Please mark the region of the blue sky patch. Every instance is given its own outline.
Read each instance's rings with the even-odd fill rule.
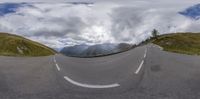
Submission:
[[[0,16],[3,16],[7,14],[14,13],[16,12],[18,8],[23,7],[27,4],[25,3],[1,3],[0,6]]]
[[[195,5],[186,9],[185,11],[181,12],[178,13],[180,14],[193,19],[198,20],[200,19],[200,4],[196,4],[198,5]]]

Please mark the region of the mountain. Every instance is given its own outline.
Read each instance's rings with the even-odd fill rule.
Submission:
[[[82,54],[85,56],[94,56],[105,55],[118,52],[117,45],[115,44],[99,44],[97,45],[89,46],[87,50],[85,50]]]
[[[105,44],[89,45],[76,45],[71,47],[67,47],[63,48],[60,52],[65,55],[67,56],[80,57],[92,57],[103,56],[117,53],[121,52],[126,51],[132,48],[132,45],[124,43],[118,44],[105,43]]]
[[[181,12],[178,13],[182,15],[183,15],[192,19],[199,20],[200,18],[200,4],[199,4],[192,6]]]
[[[7,56],[43,56],[54,55],[56,52],[52,49],[39,43],[29,40],[20,36],[15,35],[6,33],[0,33],[0,55]]]
[[[67,3],[75,5],[91,5],[95,3],[91,2],[67,2]]]
[[[76,46],[66,47],[64,48],[59,52],[67,56],[77,56],[84,57],[82,53],[86,50],[87,50],[89,46],[87,45],[74,45]]]

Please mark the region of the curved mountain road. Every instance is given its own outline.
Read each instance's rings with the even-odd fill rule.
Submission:
[[[88,58],[81,58],[67,57],[59,54],[54,56],[31,58],[23,57],[25,58],[13,57],[0,57],[0,99],[70,99],[196,99],[200,98],[200,85],[199,87],[200,79],[200,61],[199,63],[200,57],[198,56],[194,56],[184,55],[166,52],[157,46],[152,44],[141,46],[129,51],[117,54],[104,57]]]

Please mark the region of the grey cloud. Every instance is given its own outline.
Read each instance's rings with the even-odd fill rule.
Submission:
[[[125,42],[138,43],[146,38],[150,37],[151,36],[151,32],[154,28],[155,29],[159,30],[161,34],[168,33],[173,33],[178,31],[183,32],[189,31],[194,32],[200,31],[200,29],[198,29],[199,25],[199,21],[194,21],[187,18],[183,16],[176,13],[182,9],[175,7],[177,6],[173,6],[170,8],[161,7],[159,8],[152,6],[133,6],[131,7],[125,7],[115,8],[112,12],[111,16],[112,22],[112,26],[111,31],[112,35],[116,40],[117,41]]]
[[[95,4],[95,5],[90,7],[83,5],[74,5],[68,6],[67,4],[59,3],[43,3],[39,5],[36,4],[34,7],[29,8],[29,7],[21,9],[16,13],[24,14],[22,16],[15,14],[11,14],[5,17],[0,17],[0,30],[5,31],[17,33],[38,41],[49,46],[53,48],[59,48],[70,45],[83,44],[83,43],[92,44],[110,42],[118,43],[121,42],[133,43],[137,43],[151,36],[151,32],[154,28],[158,29],[162,33],[167,33],[179,31],[200,31],[198,28],[200,24],[199,20],[194,22],[187,18],[178,14],[177,12],[184,9],[188,7],[189,4],[196,3],[193,1],[183,1],[177,5],[176,4],[179,0],[168,1],[154,0],[115,0],[109,0],[113,3],[106,3],[109,1],[103,0],[102,1],[96,0],[91,0],[100,4]]]
[[[51,36],[62,37],[70,33],[77,34],[77,35],[81,33],[81,31],[86,25],[82,20],[80,17],[70,17],[66,19],[60,18],[52,18],[47,20],[45,19],[40,21],[46,22],[46,24],[55,25],[56,25],[60,27],[60,30],[49,30],[48,26],[47,28],[43,27],[45,28],[41,28],[36,31],[34,31],[33,36],[44,36],[48,37]]]
[[[111,31],[113,34],[113,36],[118,40],[116,41],[127,42],[138,43],[146,38],[148,38],[151,34],[150,35],[151,31],[155,28],[156,28],[160,29],[156,26],[159,24],[160,19],[162,16],[160,15],[158,10],[153,8],[135,7],[121,7],[113,10],[111,15],[113,24],[112,23],[112,27]]]
[[[133,31],[133,30],[138,27],[135,27],[141,24],[143,19],[141,18],[145,17],[140,13],[143,13],[143,10],[141,9],[129,7],[130,8],[125,7],[122,7],[114,9],[112,15],[111,14],[113,24],[112,25],[112,30],[111,30],[113,34],[114,37],[119,40],[126,40],[124,41],[130,40],[132,36],[137,36],[133,33],[136,31]],[[125,30],[131,30],[128,32],[132,32],[130,36],[123,38],[123,35],[127,35],[123,33]]]

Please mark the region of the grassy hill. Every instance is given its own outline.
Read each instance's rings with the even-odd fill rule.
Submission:
[[[154,39],[150,41],[153,42],[155,44],[156,44],[164,48],[165,51],[167,51],[179,53],[193,55],[200,55],[200,33],[173,33],[175,34],[170,34],[162,35],[158,37],[156,38],[158,39],[154,38]]]
[[[3,56],[46,56],[55,54],[56,52],[52,49],[39,43],[35,42],[19,36],[11,34],[5,33],[0,33],[0,55]]]

